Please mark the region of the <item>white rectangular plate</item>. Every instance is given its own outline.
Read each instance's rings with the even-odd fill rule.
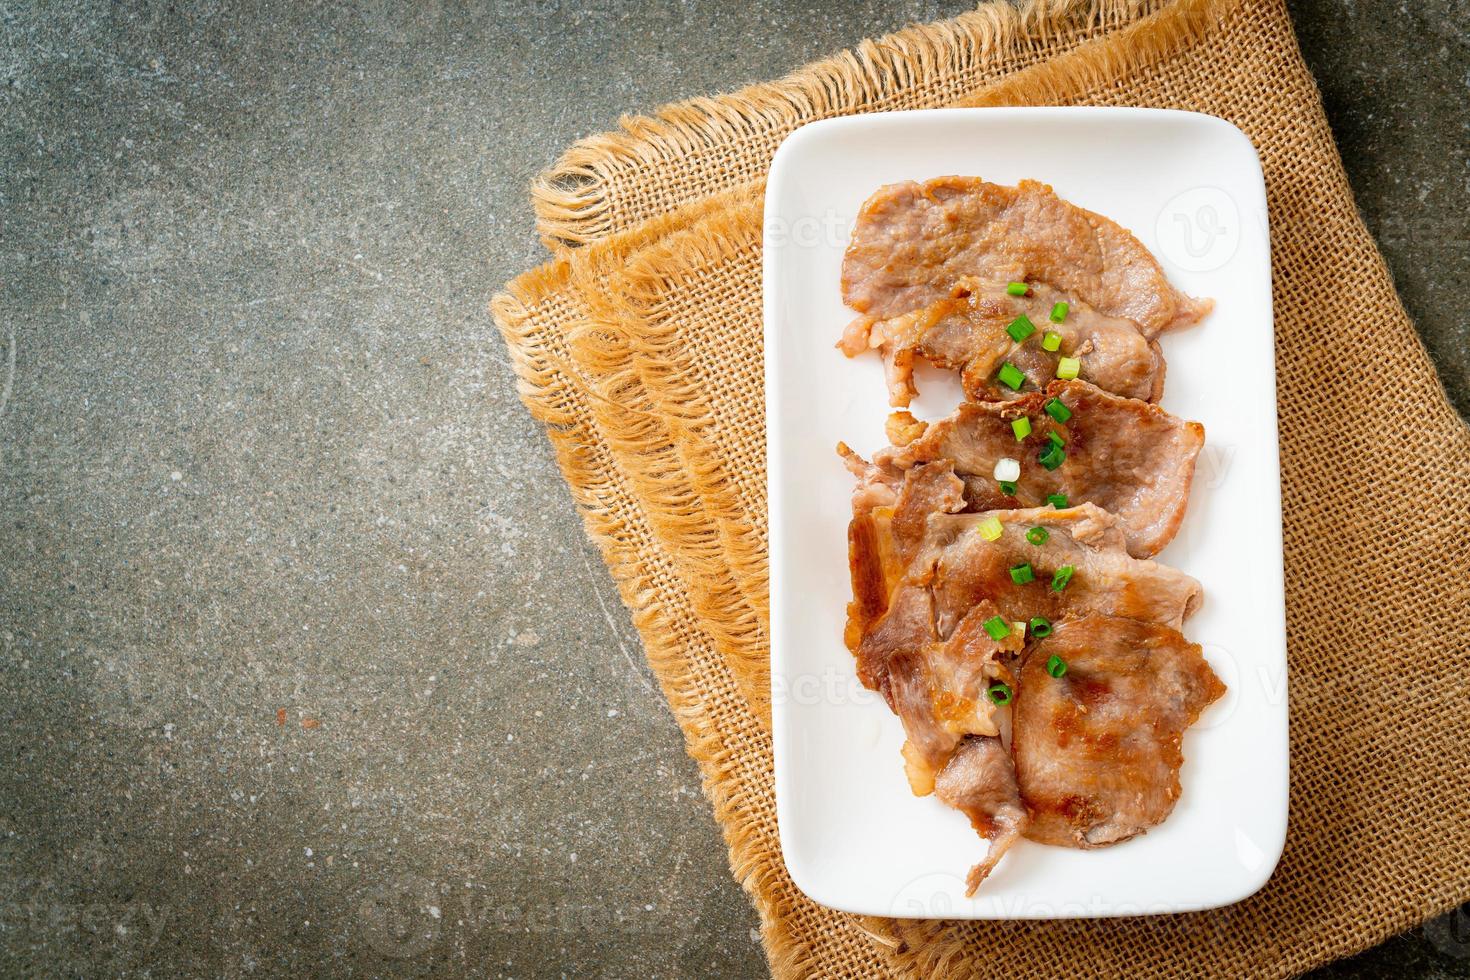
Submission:
[[[775,156],[767,188],[764,266],[775,770],[780,834],[786,865],[800,889],[824,905],[856,913],[910,917],[1013,918],[1084,917],[1190,911],[1233,903],[1261,888],[1277,863],[1285,838],[1288,778],[1285,635],[1269,247],[1264,181],[1257,154],[1243,133],[1216,117],[1172,111],[1094,108],[999,108],[862,115],[814,123],[792,134]],[[900,757],[902,727],[877,695],[860,687],[842,637],[849,591],[846,536],[852,481],[833,449],[843,439],[865,456],[884,445],[885,391],[876,354],[848,360],[833,347],[852,313],[841,302],[839,278],[843,253],[859,205],[884,183],[968,174],[1008,185],[1028,177],[1050,184],[1061,197],[1125,225],[1159,258],[1176,287],[1218,303],[1203,325],[1162,338],[1168,368],[1163,407],[1204,424],[1207,435],[1185,524],[1159,559],[1197,577],[1205,588],[1204,606],[1184,627],[1230,690],[1184,737],[1183,797],[1168,820],[1140,837],[1108,849],[1081,851],[1020,842],[970,900],[964,897],[964,873],[987,849],[960,813],[909,791]],[[937,371],[920,375],[915,414],[928,420],[947,414],[959,397],[957,385]]]

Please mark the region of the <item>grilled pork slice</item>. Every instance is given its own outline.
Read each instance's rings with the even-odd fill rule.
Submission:
[[[858,657],[858,674],[864,684],[880,692],[904,726],[906,741],[902,751],[912,792],[923,797],[934,791],[936,774],[944,768],[965,735],[999,735],[994,705],[985,692],[996,680],[1013,681],[1012,673],[999,657],[1020,652],[1023,643],[1019,632],[996,641],[984,629],[983,624],[996,614],[993,608],[980,603],[947,637],[941,637],[936,628],[932,595],[925,587],[910,584],[896,591],[885,614],[863,640]]]
[[[961,506],[947,462],[911,469],[888,503],[863,494],[850,526],[849,553],[854,594],[845,635],[864,685],[880,692],[906,727],[905,768],[914,793],[925,796],[964,735],[997,735],[994,707],[985,692],[996,680],[1012,681],[1007,657],[1020,651],[1027,633],[1022,625],[1039,616],[1051,622],[1096,612],[1177,625],[1199,605],[1202,590],[1196,580],[1170,567],[1129,557],[1115,518],[1093,505],[994,512],[986,515],[944,513],[940,508]],[[1001,530],[993,540],[981,533],[981,526],[993,519]],[[1026,536],[1037,527],[1047,532],[1039,545]],[[1024,564],[1031,578],[1011,572]],[[1006,629],[991,632],[998,618]]]
[[[1030,180],[1013,187],[988,183],[978,178],[953,176],[884,186],[866,201],[859,213],[842,268],[843,301],[857,312],[884,319],[915,311],[947,297],[962,277],[1046,283],[1108,315],[1134,321],[1149,340],[1166,330],[1194,323],[1210,311],[1210,301],[1193,299],[1172,288],[1155,258],[1132,234],[1110,220],[1058,198],[1049,186]]]
[[[965,813],[978,834],[990,842],[986,857],[971,869],[967,877],[967,895],[972,895],[1014,842],[1022,836],[1029,818],[1021,799],[1012,760],[998,737],[967,737],[936,779],[936,796],[943,802]]]
[[[1165,367],[1158,345],[1145,337],[1131,320],[1104,315],[1082,302],[1041,284],[1032,284],[1024,297],[1008,294],[1006,283],[963,276],[945,298],[888,320],[860,317],[847,328],[839,347],[850,357],[875,348],[884,360],[891,406],[906,407],[917,393],[912,371],[917,356],[940,368],[959,370],[966,395],[977,402],[1014,398],[1017,392],[998,380],[997,373],[1005,362],[1013,365],[1033,388],[1043,388],[1055,376],[1060,357],[1075,357],[1080,363],[1079,377],[1110,393],[1156,402],[1162,395]],[[1051,353],[1041,346],[1045,332],[1057,333],[1058,349]],[[1053,322],[1049,315],[1060,301],[1070,305],[1060,322]]]
[[[901,472],[925,463],[949,459],[965,485],[966,509],[974,511],[1044,505],[1050,495],[1063,494],[1070,503],[1092,502],[1118,516],[1133,556],[1154,556],[1175,536],[1185,514],[1196,460],[1205,440],[1200,423],[1182,420],[1154,405],[1105,393],[1082,381],[1055,381],[1042,391],[1003,403],[963,403],[950,417],[926,426],[917,423],[908,431],[913,441],[875,453],[874,464],[880,472],[866,478],[871,485],[886,479],[897,486]],[[998,459],[1017,459],[1021,470],[1013,494],[1006,494],[994,474]],[[1031,433],[1018,442],[1012,422],[1025,416]],[[1046,408],[1055,400],[1052,410],[1067,420],[1059,423]],[[1064,443],[1049,449],[1052,432]]]
[[[853,516],[849,532],[849,560],[854,591],[846,634],[864,684],[881,691],[885,654],[868,645],[869,637],[888,613],[894,596],[905,588],[926,591],[925,621],[932,632],[890,638],[886,642],[913,647],[919,641],[948,640],[977,605],[983,604],[1009,624],[1041,617],[1053,623],[1094,613],[1177,627],[1201,605],[1202,588],[1196,579],[1170,566],[1129,556],[1116,518],[1092,504],[1063,509],[1037,508],[974,514],[933,514],[927,519],[921,543],[903,542],[893,507],[879,507]],[[991,519],[1000,525],[1000,536],[990,541],[981,530]],[[1036,527],[1047,533],[1040,545],[1027,536]],[[897,558],[906,551],[914,556],[907,564]],[[1028,571],[1011,574],[1023,564]]]
[[[1030,645],[1021,669],[1012,722],[1012,747],[1020,791],[1031,819],[1024,835],[1041,843],[1094,849],[1127,840],[1164,821],[1180,796],[1181,740],[1184,732],[1226,689],[1201,656],[1201,648],[1167,625],[1094,615],[1060,624],[1050,637]],[[1047,665],[1055,656],[1067,665],[1062,677],[1052,677]]]
[[[934,793],[944,802],[965,812],[991,847],[967,878],[971,894],[1026,827],[1027,818],[1000,734],[996,705],[986,694],[998,680],[1022,692],[1031,680],[1016,677],[1011,666],[1030,636],[1044,645],[1031,624],[1039,617],[1066,629],[1075,621],[1108,623],[1125,638],[1133,636],[1132,621],[1176,627],[1200,604],[1201,588],[1193,578],[1164,565],[1130,557],[1117,518],[1094,505],[957,514],[966,502],[948,459],[914,466],[895,478],[848,452],[849,463],[860,475],[848,541],[854,594],[846,634],[862,683],[881,692],[905,728],[904,762],[911,789],[918,795]]]

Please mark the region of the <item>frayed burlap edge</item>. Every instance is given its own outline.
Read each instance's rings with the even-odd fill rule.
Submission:
[[[750,243],[735,231],[759,224],[763,187],[757,186],[723,196],[686,229],[675,232],[636,255],[619,277],[622,316],[616,321],[635,356],[646,392],[659,412],[695,438],[677,438],[691,492],[687,512],[692,524],[685,531],[686,554],[698,555],[701,574],[691,579],[691,596],[701,612],[708,610],[721,624],[714,637],[722,655],[763,726],[769,729],[770,702],[768,561],[764,522],[752,527],[747,509],[738,500],[726,462],[699,433],[713,418],[706,395],[695,387],[696,374],[682,345],[679,320],[661,315],[662,298],[676,285],[663,271],[671,267],[692,270],[718,266]],[[704,533],[712,523],[717,534]]]
[[[950,78],[997,59],[1026,52],[1050,55],[1072,44],[1132,23],[1162,5],[1162,0],[1026,0],[1020,4],[991,0],[973,11],[946,21],[909,27],[804,67],[777,81],[757,84],[727,95],[690,99],[661,108],[649,116],[623,117],[619,130],[588,137],[572,145],[555,164],[534,180],[531,193],[541,236],[548,247],[579,246],[603,239],[621,230],[616,190],[621,184],[645,181],[650,171],[672,165],[686,168],[690,159],[716,148],[740,147],[739,161],[721,160],[723,174],[712,174],[698,196],[729,189],[763,175],[770,154],[789,132],[808,122],[830,116],[899,107],[894,99],[936,79]],[[935,93],[935,105],[954,101]]]
[[[588,440],[593,406],[617,408],[571,365],[533,321],[538,310],[571,284],[574,274],[569,262],[549,264],[518,277],[491,304],[492,313],[508,344],[520,396],[534,418],[545,424],[557,461],[580,511],[589,537],[597,544],[644,643],[646,657],[685,736],[687,753],[699,763],[703,788],[725,837],[732,872],[751,899],[761,921],[762,939],[774,976],[811,976],[821,965],[790,928],[794,919],[784,894],[785,872],[776,837],[754,825],[755,818],[742,803],[743,780],[736,775],[740,759],[734,758],[709,710],[710,691],[701,688],[660,587],[638,557],[640,542],[628,516],[630,498],[623,486],[624,469],[609,446]],[[598,246],[608,256],[625,256],[670,230],[668,221]],[[710,202],[690,217],[717,212],[723,202]],[[576,311],[567,311],[579,326],[588,323]],[[755,720],[764,733],[769,723],[768,714]],[[855,919],[849,925],[872,937]]]
[[[573,488],[581,488],[566,465],[585,475],[578,449],[563,431],[574,424],[566,415],[566,402],[581,395],[587,413],[609,437],[621,475],[654,520],[652,530],[661,548],[678,566],[680,580],[720,655],[725,659],[763,728],[769,729],[768,593],[765,537],[744,519],[745,510],[733,500],[730,476],[699,432],[710,415],[704,394],[689,387],[674,322],[656,326],[644,304],[657,304],[660,260],[695,243],[685,226],[721,220],[732,207],[742,214],[760,202],[759,190],[742,189],[680,210],[633,233],[620,235],[578,253],[574,261],[550,264],[517,279],[491,307],[510,348],[521,397],[535,417],[549,425],[560,459],[564,444],[569,462],[562,468]],[[567,286],[576,289],[585,305],[584,313],[565,332],[567,358],[558,357],[527,331],[527,311],[543,298]],[[588,529],[604,550],[626,548],[621,538],[607,538],[589,522]],[[714,251],[701,261],[718,262],[721,237],[698,245]],[[601,503],[595,495],[577,501],[584,509]],[[635,601],[646,604],[650,593],[640,588]]]
[[[774,972],[793,976],[805,967],[803,951],[786,929],[786,918],[771,899],[777,890],[771,879],[781,873],[780,857],[758,835],[745,826],[745,817],[733,800],[735,786],[727,781],[728,763],[721,740],[701,706],[702,700],[677,635],[655,595],[655,589],[625,534],[626,526],[609,502],[617,498],[608,490],[608,475],[616,466],[600,448],[584,441],[572,405],[585,395],[584,384],[545,343],[533,324],[533,311],[548,295],[570,282],[571,270],[565,263],[541,267],[516,279],[492,303],[492,313],[510,348],[520,396],[533,417],[545,424],[557,461],[580,512],[589,537],[597,544],[643,641],[646,658],[684,734],[688,753],[700,763],[703,790],[726,837],[732,870],[752,899],[762,924],[762,937]]]
[[[1073,101],[1085,93],[1107,85],[1161,61],[1212,31],[1240,8],[1242,0],[1181,0],[1173,6],[1122,28],[1104,38],[1085,43],[1073,51],[1022,70],[972,96],[953,103],[957,108],[1013,105],[1047,105]]]

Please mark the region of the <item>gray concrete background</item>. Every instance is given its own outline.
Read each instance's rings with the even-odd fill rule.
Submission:
[[[865,36],[961,10],[964,3],[605,0],[307,6],[267,0],[250,4],[0,4],[0,719],[0,971],[7,975],[256,975],[757,976],[765,972],[752,911],[726,871],[724,849],[670,715],[642,663],[636,636],[558,478],[545,439],[520,406],[485,301],[497,285],[541,259],[523,187],[572,138],[608,127],[620,113],[768,77]],[[1470,13],[1462,0],[1292,4],[1358,193],[1459,408],[1470,408],[1466,302]],[[1470,918],[1462,912],[1324,973],[1464,976],[1470,968]]]

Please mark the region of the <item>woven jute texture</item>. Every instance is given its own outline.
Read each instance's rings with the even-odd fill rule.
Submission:
[[[492,307],[515,361],[523,401],[546,426],[566,478],[637,625],[727,838],[733,872],[756,904],[773,973],[783,976],[981,975],[1058,976],[1288,975],[1376,942],[1470,897],[1470,744],[1464,736],[1470,699],[1470,434],[1448,403],[1357,211],[1281,0],[1178,0],[1168,4],[1104,1],[985,7],[956,21],[909,30],[738,94],[682,104],[578,144],[533,188],[543,233],[557,257],[509,285]],[[1222,116],[1242,128],[1258,147],[1266,172],[1271,222],[1286,558],[1292,771],[1289,841],[1275,876],[1255,897],[1215,912],[1102,920],[988,923],[860,918],[820,908],[791,885],[778,848],[771,764],[760,280],[762,178],[773,149],[792,128],[825,115],[945,104],[1092,104],[1185,108]]]

